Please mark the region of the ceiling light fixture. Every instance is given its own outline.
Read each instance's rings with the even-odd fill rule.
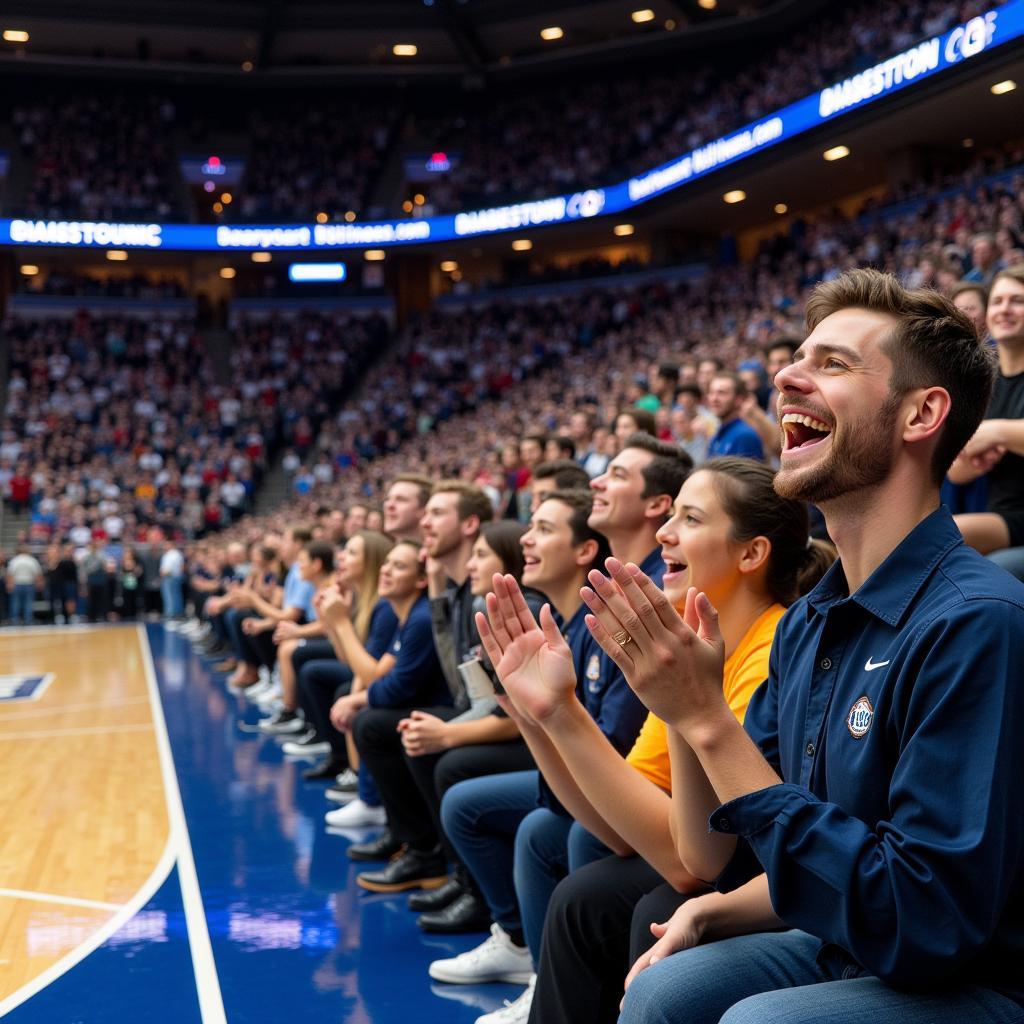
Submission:
[[[634,22],[638,24],[646,23],[654,20],[656,16],[654,11],[651,9],[642,9],[631,12],[631,17]]]
[[[744,201],[747,197],[746,192],[740,189],[736,189],[728,192],[723,195],[723,200],[728,204],[735,204]]]
[[[850,155],[850,151],[848,147],[844,145],[839,145],[826,150],[823,154],[823,158],[827,161],[831,162],[842,159]]]
[[[1000,82],[996,83],[991,86],[991,91],[993,95],[1002,95],[1016,90],[1017,84],[1014,80],[1008,79]]]
[[[418,51],[417,45],[413,44],[395,44],[392,49],[393,55],[399,57],[413,57],[417,55]]]
[[[557,26],[550,27],[544,28],[540,31],[541,38],[547,41],[553,41],[563,38],[564,32],[562,28]]]

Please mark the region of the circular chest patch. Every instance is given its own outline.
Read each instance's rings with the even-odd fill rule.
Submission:
[[[862,696],[852,706],[847,717],[847,725],[851,734],[855,739],[859,739],[866,735],[872,724],[874,712],[873,706],[867,696]]]

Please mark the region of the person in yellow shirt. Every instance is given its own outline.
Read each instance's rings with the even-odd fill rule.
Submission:
[[[640,900],[657,900],[653,920],[665,920],[682,901],[707,889],[681,866],[672,836],[671,768],[665,724],[650,714],[627,760],[622,761],[577,701],[571,659],[549,610],[542,610],[538,626],[527,613],[514,581],[496,576],[494,593],[488,598],[488,618],[477,616],[482,641],[509,696],[502,703],[518,724],[549,784],[580,827],[589,831],[595,851],[612,852],[575,871],[558,886],[548,909],[530,1020],[533,1024],[615,1021],[629,964],[633,913]],[[687,479],[677,497],[673,516],[657,534],[666,568],[663,585],[667,597],[680,609],[691,586],[704,591],[717,609],[726,650],[723,688],[730,708],[741,723],[752,693],[768,675],[768,658],[775,629],[786,608],[818,581],[835,556],[830,546],[809,539],[807,507],[775,494],[772,469],[748,459],[726,457],[709,461]],[[652,938],[635,935],[633,945],[642,949]],[[653,919],[649,904],[640,918]]]

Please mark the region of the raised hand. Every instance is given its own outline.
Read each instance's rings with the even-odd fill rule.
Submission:
[[[326,588],[322,593],[322,597],[316,609],[319,618],[323,621],[330,623],[338,623],[351,617],[354,601],[354,593],[350,587],[342,589],[339,584],[338,588]]]
[[[581,595],[592,614],[585,617],[588,627],[603,649],[614,660],[641,701],[662,720],[686,734],[687,729],[704,721],[707,715],[720,712],[725,705],[723,690],[724,645],[719,628],[717,614],[706,595],[690,588],[682,618],[662,591],[634,564],[624,565],[613,557],[605,561],[610,579],[594,569],[588,577],[592,587],[581,588]]]
[[[495,574],[493,592],[487,595],[487,616],[477,612],[476,622],[483,646],[503,686],[520,714],[529,721],[540,723],[566,701],[575,699],[576,678],[571,653],[554,620],[550,607],[545,605],[540,614],[540,625],[535,621],[513,576]]]

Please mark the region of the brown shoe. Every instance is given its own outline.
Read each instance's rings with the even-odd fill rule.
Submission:
[[[414,888],[425,889],[438,888],[448,880],[446,862],[439,849],[423,852],[409,848],[380,870],[363,872],[358,875],[356,881],[359,886],[370,891],[386,893],[399,892]]]

